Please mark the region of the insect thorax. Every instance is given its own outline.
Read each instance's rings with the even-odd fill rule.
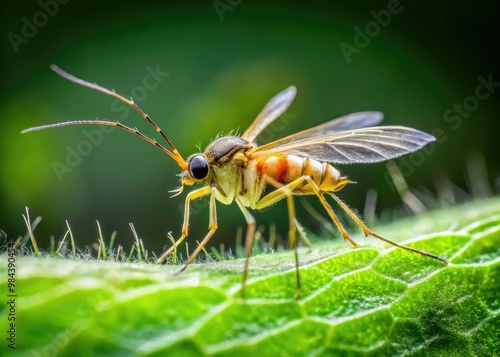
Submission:
[[[224,136],[211,143],[206,149],[204,155],[207,159],[212,171],[211,184],[219,188],[218,193],[216,196],[218,200],[226,204],[230,204],[233,200],[241,185],[242,175],[247,163],[245,152],[255,146],[242,138],[235,136]]]
[[[204,153],[210,164],[220,165],[225,163],[229,161],[233,156],[236,153],[243,150],[244,151],[249,149],[254,146],[246,140],[240,137],[234,136],[225,136],[217,139],[207,146]]]

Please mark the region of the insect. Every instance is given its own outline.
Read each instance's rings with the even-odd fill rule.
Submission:
[[[209,196],[209,225],[207,233],[181,270],[185,270],[195,259],[217,230],[216,200],[227,205],[236,203],[246,220],[247,226],[245,241],[246,258],[243,272],[242,295],[244,297],[250,257],[255,237],[256,222],[250,211],[264,209],[283,199],[287,201],[289,221],[289,247],[295,249],[295,261],[297,276],[297,298],[300,298],[300,280],[297,250],[297,232],[302,233],[301,228],[295,217],[294,195],[314,195],[318,198],[344,239],[356,247],[360,247],[350,236],[324,196],[330,196],[355,222],[367,236],[372,236],[394,246],[448,263],[445,259],[430,253],[395,243],[371,231],[363,222],[335,193],[345,187],[350,181],[331,164],[374,163],[395,158],[415,151],[436,139],[432,136],[418,130],[401,126],[376,126],[384,119],[381,112],[359,112],[332,120],[320,125],[260,146],[255,142],[258,135],[270,124],[287,110],[296,95],[296,88],[292,86],[279,93],[270,100],[247,130],[240,136],[223,136],[210,143],[203,153],[196,153],[184,159],[166,135],[152,119],[131,100],[98,85],[80,79],[64,71],[55,65],[51,65],[52,70],[68,80],[112,96],[131,106],[154,127],[171,149],[142,134],[139,130],[117,122],[101,120],[75,120],[25,129],[23,133],[58,127],[80,124],[114,126],[135,134],[144,140],[156,146],[172,158],[182,168],[180,188],[173,190],[175,196],[180,195],[186,187],[200,183],[202,187],[186,194],[184,216],[181,236],[157,261],[162,261],[187,238],[189,231],[190,202],[204,196]],[[272,191],[264,193],[267,186]]]

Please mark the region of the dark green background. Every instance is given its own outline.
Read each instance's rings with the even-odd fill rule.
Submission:
[[[435,196],[434,178],[442,174],[448,175],[453,183],[467,191],[466,157],[473,152],[485,156],[490,183],[498,189],[498,115],[500,105],[498,91],[479,103],[479,107],[457,127],[443,120],[444,112],[474,93],[480,75],[500,81],[497,32],[494,23],[499,15],[494,2],[442,2],[402,1],[402,9],[348,64],[340,49],[340,42],[353,43],[356,27],[363,29],[373,18],[370,12],[388,9],[388,2],[350,3],[289,1],[285,2],[243,1],[220,17],[212,2],[113,2],[72,0],[59,6],[58,13],[15,53],[7,36],[12,32],[21,35],[23,17],[30,19],[42,9],[36,1],[26,1],[3,7],[0,21],[2,40],[0,131],[0,228],[13,238],[26,233],[22,217],[24,206],[30,206],[32,218],[41,214],[43,219],[35,234],[43,247],[47,247],[49,235],[62,238],[67,218],[81,247],[97,238],[96,220],[100,221],[105,237],[117,229],[119,243],[130,246],[133,238],[127,222],[134,223],[147,248],[160,252],[168,231],[179,237],[184,196],[170,199],[168,191],[177,187],[179,169],[169,157],[131,134],[114,130],[75,168],[59,182],[52,167],[53,162],[65,163],[68,145],[75,149],[89,127],[72,127],[21,135],[20,131],[27,127],[75,119],[120,118],[111,108],[112,98],[65,81],[50,70],[48,65],[55,63],[72,74],[100,84],[128,96],[134,87],[141,84],[149,66],[169,73],[168,77],[138,103],[164,130],[185,157],[203,147],[219,133],[245,129],[268,100],[279,91],[292,84],[298,87],[298,94],[286,117],[290,122],[278,136],[285,135],[351,112],[378,109],[386,114],[385,124],[410,126],[429,132],[439,127],[447,137],[406,179],[411,187],[425,188]],[[342,172],[358,183],[343,190],[340,195],[352,206],[362,210],[367,190],[372,188],[378,191],[378,212],[403,205],[385,177],[385,164],[340,167]],[[236,228],[245,222],[236,206],[219,207],[219,231],[214,240],[232,245]],[[279,204],[271,210],[256,214],[258,221],[266,225],[277,221],[279,232],[286,232],[286,206]],[[191,246],[205,234],[209,210],[203,208],[191,216]],[[122,122],[139,128],[150,137],[156,134],[140,116],[131,112]],[[317,223],[299,208],[300,221],[317,233]]]

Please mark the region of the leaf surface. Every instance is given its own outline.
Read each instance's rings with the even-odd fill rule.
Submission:
[[[230,355],[255,356],[305,355],[314,356],[339,355],[477,356],[500,355],[500,199],[491,199],[431,213],[417,219],[408,219],[375,230],[384,236],[445,257],[451,262],[448,266],[413,253],[367,241],[364,248],[353,249],[332,240],[314,245],[312,253],[300,249],[302,288],[302,300],[295,301],[295,278],[293,254],[289,252],[262,255],[252,258],[246,301],[240,299],[240,283],[243,260],[232,260],[214,263],[195,264],[183,274],[173,275],[177,267],[137,263],[122,263],[51,258],[20,257],[16,259],[16,301],[17,355],[169,356]],[[0,258],[0,275],[7,276],[7,259],[4,254]],[[3,303],[0,309],[0,319],[6,323],[9,311]],[[7,291],[6,279],[1,281],[2,291]]]

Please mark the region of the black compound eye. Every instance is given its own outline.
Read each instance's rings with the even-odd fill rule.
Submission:
[[[189,167],[190,175],[194,178],[198,180],[201,180],[205,178],[208,174],[209,169],[207,161],[203,155],[198,155],[193,157],[189,163]]]

